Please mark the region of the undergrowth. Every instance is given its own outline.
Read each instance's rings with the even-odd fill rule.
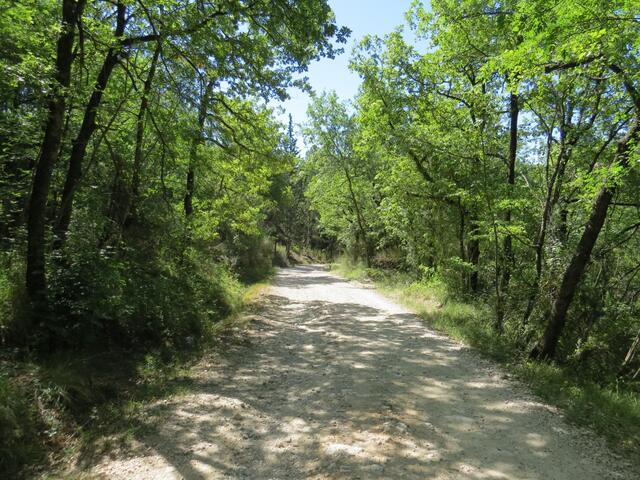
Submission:
[[[497,336],[492,327],[492,310],[483,303],[462,300],[449,292],[445,284],[436,277],[421,279],[404,272],[368,268],[342,258],[332,265],[332,269],[349,280],[371,281],[382,292],[412,310],[430,326],[474,348],[484,355],[499,362],[512,374],[527,385],[544,400],[562,409],[569,421],[577,425],[588,427],[604,437],[614,449],[624,453],[640,466],[640,399],[634,393],[622,391],[614,387],[602,386],[580,376],[568,366],[531,362],[517,345],[515,334],[507,329],[502,336]]]
[[[25,348],[1,348],[0,353],[0,478],[21,478],[58,470],[71,458],[88,458],[109,447],[98,440],[112,435],[118,438],[132,437],[142,427],[141,408],[150,401],[178,393],[189,387],[188,369],[209,349],[224,347],[243,327],[241,313],[266,285],[272,270],[264,267],[253,279],[262,278],[250,284],[241,283],[231,272],[220,265],[199,259],[174,272],[167,271],[156,277],[149,276],[146,282],[136,282],[147,291],[128,292],[123,288],[117,288],[118,297],[111,296],[110,307],[126,298],[130,312],[123,309],[107,312],[103,305],[77,304],[78,318],[118,329],[131,338],[120,342],[118,337],[106,336],[88,342],[86,336],[52,352]],[[4,336],[10,325],[10,315],[15,316],[16,282],[11,278],[19,273],[23,266],[14,264],[0,271],[0,334]],[[189,268],[195,278],[179,284],[177,275],[185,273],[181,269]],[[100,293],[117,291],[110,285],[95,285]],[[153,310],[164,307],[167,311]],[[83,313],[92,312],[92,317]]]

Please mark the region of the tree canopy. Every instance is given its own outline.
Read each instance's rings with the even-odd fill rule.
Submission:
[[[603,388],[636,396],[640,388],[640,22],[639,0],[448,0],[414,1],[403,25],[387,35],[361,37],[351,54],[350,67],[361,79],[357,96],[341,100],[335,92],[313,92],[307,74],[310,63],[340,55],[351,31],[338,24],[327,0],[8,0],[0,4],[0,358],[32,358],[93,349],[146,352],[156,348],[191,348],[242,303],[242,286],[266,278],[275,266],[308,259],[332,259],[341,254],[363,263],[372,275],[392,271],[423,285],[439,285],[450,297],[482,307],[481,329],[507,348],[510,360],[553,363]],[[307,118],[281,121],[280,105],[294,88],[311,95]]]
[[[394,247],[400,249],[399,265],[404,268],[444,278],[454,290],[487,298],[494,311],[493,327],[498,335],[506,335],[535,359],[581,358],[636,377],[638,366],[628,367],[638,330],[637,235],[637,135],[640,79],[638,75],[639,26],[636,2],[489,2],[441,0],[432,2],[429,10],[417,1],[407,17],[411,35],[396,31],[383,38],[365,37],[353,54],[351,66],[362,78],[362,85],[351,110],[334,102],[330,94],[310,107],[310,158],[317,167],[308,194],[325,231],[339,238],[346,249],[367,238],[366,258]],[[350,176],[343,166],[347,158],[350,166],[367,165],[351,176],[359,180],[363,215],[359,215],[340,178]],[[613,347],[612,338],[626,339]]]

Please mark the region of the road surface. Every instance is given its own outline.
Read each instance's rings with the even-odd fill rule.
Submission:
[[[144,419],[149,424],[126,445],[86,467],[90,476],[112,479],[438,479],[597,480],[634,478],[624,461],[609,453],[601,439],[566,424],[559,413],[537,400],[524,387],[509,379],[499,368],[458,343],[430,330],[415,316],[367,286],[337,278],[320,266],[301,266],[280,271],[250,323],[245,339],[220,353],[210,355],[193,372],[189,392],[150,405]]]

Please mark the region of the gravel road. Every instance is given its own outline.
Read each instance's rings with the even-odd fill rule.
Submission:
[[[189,392],[149,405],[144,419],[149,425],[124,446],[83,466],[88,476],[109,479],[439,479],[595,480],[636,478],[627,463],[607,450],[603,441],[586,431],[567,425],[557,411],[536,399],[525,388],[471,350],[427,328],[418,318],[367,286],[342,280],[319,266],[303,266],[281,270],[254,313],[243,341],[237,342],[223,352],[210,355],[193,370]]]

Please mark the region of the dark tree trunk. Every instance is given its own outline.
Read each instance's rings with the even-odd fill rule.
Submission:
[[[27,229],[27,252],[26,285],[28,294],[32,300],[41,300],[46,294],[45,257],[45,237],[46,207],[54,164],[57,160],[61,144],[67,93],[70,83],[75,29],[84,7],[84,1],[63,0],[61,30],[57,42],[55,83],[49,98],[48,113],[43,140],[35,169],[28,210]]]
[[[496,291],[496,315],[494,323],[494,328],[497,333],[501,334],[503,331],[504,315],[505,317],[504,296],[508,290],[511,277],[511,270],[514,263],[513,246],[513,242],[511,234],[507,233],[503,241],[502,263],[499,260],[499,255],[496,251],[497,262],[496,283],[495,289]],[[508,198],[512,199],[515,182],[515,170],[517,154],[519,103],[518,94],[511,93],[509,98],[510,112],[510,132],[509,147],[507,163],[507,174]],[[504,215],[505,223],[508,229],[512,220],[512,211],[510,205]]]
[[[466,213],[462,207],[459,202],[458,206],[459,214],[458,244],[459,242],[459,255],[461,260],[464,261],[466,260],[465,245],[465,223]]]
[[[92,94],[86,107],[82,123],[79,131],[72,144],[72,148],[59,211],[54,227],[54,248],[60,248],[64,245],[72,214],[74,196],[82,176],[82,166],[88,144],[97,127],[95,120],[106,88],[110,77],[119,60],[122,46],[117,42],[114,46],[110,47],[97,78]],[[126,22],[126,6],[122,3],[117,4],[117,20],[114,35],[117,40],[123,36]]]
[[[466,261],[465,236],[465,228],[466,213],[460,201],[458,199],[458,209],[460,218],[459,225],[458,235],[459,249],[459,254],[460,258],[463,262]],[[467,276],[465,271],[463,269],[462,273],[461,280],[463,288],[467,288]]]
[[[102,240],[101,238],[100,247],[111,243],[115,243],[121,239],[122,231],[122,227],[126,219],[128,213],[127,208],[130,196],[125,178],[125,163],[120,154],[110,149],[112,159],[114,166],[114,174],[106,216],[109,221],[107,225]]]
[[[568,235],[568,217],[569,213],[568,209],[566,205],[562,205],[559,214],[558,237],[560,241],[564,244],[566,242]]]
[[[129,222],[131,218],[136,216],[138,199],[140,195],[141,173],[144,159],[143,146],[146,115],[148,110],[149,98],[157,65],[161,51],[161,43],[157,42],[147,76],[144,83],[140,105],[136,121],[136,132],[134,156],[131,189],[130,205],[128,208],[127,218]]]
[[[511,93],[510,98],[510,135],[508,161],[507,176],[507,182],[509,190],[509,194],[511,197],[515,183],[515,168],[517,155],[518,133],[519,100],[517,94]],[[504,239],[503,246],[503,255],[504,261],[501,282],[501,291],[505,293],[508,288],[511,276],[511,269],[514,263],[513,252],[513,243],[511,234],[507,234]],[[508,226],[512,220],[512,211],[509,206],[505,214],[505,222]],[[502,318],[497,321],[502,323]]]
[[[195,176],[194,167],[193,163],[190,163],[187,173],[186,182],[186,191],[184,199],[184,206],[185,216],[188,217],[193,214],[193,198],[195,182]]]
[[[198,129],[194,136],[191,147],[190,152],[188,169],[186,179],[184,202],[184,211],[186,217],[190,217],[193,213],[193,201],[195,186],[195,166],[197,159],[198,148],[203,142],[205,124],[209,102],[213,86],[213,80],[209,80],[201,96],[198,112]]]
[[[616,191],[616,184],[609,186],[604,186],[600,191],[594,203],[587,223],[571,260],[563,275],[542,340],[531,352],[531,358],[549,361],[555,357],[557,346],[565,326],[567,313],[591,256],[591,253],[606,219],[609,207]],[[640,125],[636,122],[626,136],[619,142],[615,159],[625,170],[628,166],[630,150],[637,140]]]

